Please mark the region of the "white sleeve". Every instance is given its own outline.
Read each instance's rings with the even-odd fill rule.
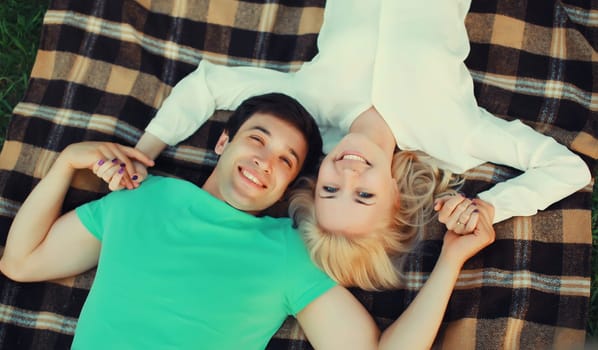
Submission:
[[[469,141],[467,147],[471,155],[477,158],[498,164],[506,165],[524,171],[520,175],[506,181],[500,182],[488,190],[479,194],[480,198],[492,204],[495,208],[495,214],[494,223],[499,222],[514,216],[526,216],[535,214],[539,210],[543,210],[551,204],[564,198],[584,187],[591,181],[591,175],[589,169],[582,159],[550,137],[540,134],[519,120],[507,121],[493,116],[482,108],[480,108],[483,120]]]
[[[170,145],[174,145],[185,139],[195,132],[217,110],[234,110],[246,99],[253,96],[271,92],[289,93],[287,86],[288,74],[270,69],[246,66],[234,67],[213,64],[203,59],[196,70],[177,83],[145,130]]]

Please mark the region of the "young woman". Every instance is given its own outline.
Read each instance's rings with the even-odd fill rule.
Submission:
[[[470,0],[438,0],[422,3],[409,1],[377,0],[372,2],[328,0],[324,20],[318,39],[319,54],[295,73],[285,73],[256,67],[228,67],[215,65],[203,60],[195,71],[176,85],[136,146],[154,159],[167,144],[175,144],[189,136],[217,109],[234,109],[245,97],[268,92],[281,91],[298,99],[317,120],[324,133],[327,155],[323,161],[315,186],[307,194],[297,195],[290,214],[295,217],[315,260],[322,268],[343,285],[356,285],[365,289],[390,288],[400,283],[390,258],[410,250],[420,237],[419,228],[439,209],[439,219],[452,231],[460,234],[472,232],[478,223],[480,202],[492,207],[492,222],[496,223],[516,215],[531,215],[585,186],[590,180],[590,171],[581,159],[551,138],[540,134],[516,120],[510,122],[497,118],[478,106],[474,96],[472,79],[463,62],[470,49],[464,21]],[[522,174],[479,194],[475,201],[458,196],[444,196],[434,203],[434,198],[448,191],[450,172],[460,173],[488,161],[522,170]],[[326,132],[338,127],[346,135],[338,143]],[[143,178],[145,169],[138,167],[137,181]],[[394,154],[396,145],[402,150]]]

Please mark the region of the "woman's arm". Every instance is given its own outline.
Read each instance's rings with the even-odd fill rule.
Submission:
[[[214,64],[204,59],[200,63],[196,70],[177,83],[145,130],[158,138],[165,144],[174,145],[193,134],[217,110],[234,110],[246,99],[253,96],[271,92],[289,93],[287,86],[288,74],[270,69],[246,66],[232,67]]]
[[[467,150],[474,157],[494,163],[506,165],[524,171],[521,175],[498,183],[490,189],[477,195],[481,198],[495,206],[496,213],[493,222],[496,223],[514,216],[524,216],[531,215],[568,196],[587,185],[591,180],[591,175],[587,166],[581,158],[550,137],[541,134],[517,120],[509,122],[495,117],[480,108],[484,117],[483,122],[476,131],[472,133],[471,140],[467,144]]]

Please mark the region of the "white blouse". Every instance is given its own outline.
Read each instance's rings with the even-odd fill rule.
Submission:
[[[515,168],[525,172],[478,195],[495,206],[495,223],[517,215],[532,215],[590,183],[590,171],[579,157],[554,140],[535,131],[517,120],[509,122],[492,115],[477,105],[473,91],[473,81],[464,63],[469,51],[469,43],[464,23],[470,0],[439,0],[417,1],[389,0],[327,0],[323,24],[317,41],[319,52],[313,60],[304,64],[296,73],[285,73],[269,69],[248,66],[228,67],[201,61],[197,69],[176,85],[146,130],[172,146],[193,134],[217,109],[234,110],[245,98],[271,92],[284,93],[297,99],[315,118],[321,128],[325,144],[324,151],[330,150],[347,131],[356,117],[371,106],[375,106],[390,127],[400,148],[404,150],[421,150],[437,159],[439,166],[457,173],[464,172],[487,161]]]

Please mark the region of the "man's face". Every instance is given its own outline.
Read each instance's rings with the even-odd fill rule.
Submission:
[[[218,164],[204,186],[205,190],[237,209],[252,213],[261,211],[271,206],[282,197],[290,182],[296,178],[304,162],[308,147],[302,133],[289,123],[269,114],[256,113],[247,120],[240,128],[232,140],[224,132],[220,137],[215,148],[216,153],[220,155]]]

